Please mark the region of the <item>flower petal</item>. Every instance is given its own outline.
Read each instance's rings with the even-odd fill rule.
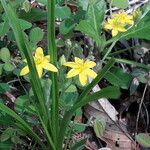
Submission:
[[[21,70],[20,75],[21,76],[23,76],[29,73],[29,69],[28,66],[26,66]]]
[[[39,47],[36,49],[35,56],[36,57],[44,57],[43,50],[41,47]]]
[[[44,69],[54,72],[58,72],[58,70],[53,64],[49,63],[43,63],[42,66]]]
[[[87,69],[86,72],[88,76],[94,79],[95,77],[96,79],[97,73],[90,69]]]
[[[84,63],[83,59],[77,58],[79,57],[75,57],[75,63],[80,64],[80,65]]]
[[[104,25],[104,29],[108,29],[111,30],[112,29],[112,25],[107,23],[107,24]]]
[[[92,67],[96,66],[96,63],[92,61],[88,60],[86,60],[84,64],[86,66],[84,67],[90,68],[94,68]]]
[[[67,78],[70,78],[75,76],[79,74],[80,73],[80,69],[71,69],[67,74]]]
[[[39,78],[43,77],[42,76],[43,70],[41,65],[36,65],[36,67],[38,74]]]
[[[73,68],[78,68],[78,65],[74,62],[66,62],[62,65],[67,66]]]
[[[83,72],[79,74],[79,80],[82,86],[86,85],[88,81],[88,79],[87,75]]]
[[[118,31],[116,30],[112,30],[112,36],[116,36],[118,33]]]

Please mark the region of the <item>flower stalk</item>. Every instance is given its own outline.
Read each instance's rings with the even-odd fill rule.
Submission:
[[[47,17],[48,23],[47,27],[48,33],[48,52],[51,57],[51,63],[57,66],[57,50],[55,40],[55,2],[56,4],[55,0],[47,0],[48,12],[48,19]],[[58,83],[58,78],[56,73],[50,73],[50,77],[52,82],[51,93],[51,97],[50,97],[52,102],[51,109],[51,113],[52,131],[52,137],[55,144],[57,145],[57,139],[59,127],[59,118],[58,101],[58,86],[57,81]]]

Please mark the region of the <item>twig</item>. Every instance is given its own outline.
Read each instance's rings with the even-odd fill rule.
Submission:
[[[139,108],[137,116],[136,123],[135,135],[137,135],[138,129],[138,124],[141,110],[144,99],[147,88],[148,84],[146,84],[144,89],[143,93],[139,107]],[[137,150],[136,141],[135,143],[135,150]]]
[[[146,84],[144,89],[143,93],[139,107],[139,108],[136,121],[136,127],[135,134],[137,134],[138,126],[139,119],[142,106],[144,99],[147,88],[148,84]]]

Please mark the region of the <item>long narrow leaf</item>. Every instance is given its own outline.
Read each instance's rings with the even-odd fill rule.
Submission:
[[[31,135],[37,143],[38,143],[43,147],[41,148],[46,148],[44,144],[45,143],[42,143],[40,138],[38,136],[26,122],[17,114],[12,110],[6,106],[4,104],[0,103],[0,110],[3,111],[15,119],[22,125],[25,130],[26,133],[27,131],[27,134]]]
[[[42,117],[44,115],[46,121],[47,115],[46,111],[45,107],[46,108],[44,103],[45,101],[43,93],[41,84],[39,79],[37,73],[33,58],[31,52],[31,50],[24,36],[22,31],[17,17],[10,5],[5,2],[5,0],[1,0],[1,2],[5,11],[6,15],[7,16],[11,27],[12,27],[16,40],[18,46],[21,53],[23,53],[25,57],[26,57],[30,72],[30,78],[34,94],[34,95],[39,102],[40,104],[40,108],[39,110]]]

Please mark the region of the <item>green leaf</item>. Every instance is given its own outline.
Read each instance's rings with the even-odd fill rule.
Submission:
[[[59,30],[60,28],[60,33],[63,34],[68,34],[71,30],[72,32],[72,30],[75,26],[74,20],[73,22],[71,19],[65,19],[60,25]]]
[[[139,134],[135,136],[135,138],[138,143],[144,147],[145,147],[149,148],[150,146],[150,136],[147,134],[143,133],[139,133]]]
[[[128,7],[128,0],[112,0],[112,5],[118,8],[124,9]]]
[[[24,96],[19,96],[15,101],[15,108],[16,112],[21,113],[22,113],[26,110],[25,109],[29,103],[29,97],[26,95],[22,95]]]
[[[89,0],[78,0],[79,6],[81,6],[83,10],[87,11],[89,3]]]
[[[5,22],[0,23],[0,37],[5,35],[7,32],[8,34],[8,32],[10,28],[8,21],[3,21]]]
[[[6,71],[10,72],[14,70],[14,66],[10,63],[6,63],[3,65],[3,69]]]
[[[0,94],[2,94],[8,91],[10,91],[10,88],[8,84],[6,83],[0,83]]]
[[[68,34],[71,30],[72,32],[72,30],[75,26],[74,20],[73,22],[71,19],[65,19],[60,25],[60,33],[63,34]]]
[[[86,143],[87,139],[83,139],[79,141],[78,141],[72,146],[70,150],[82,150],[84,147]]]
[[[4,131],[3,130],[3,134],[2,132],[0,139],[2,143],[3,142],[7,140],[12,137],[15,131],[13,128],[10,127],[8,128]]]
[[[1,49],[0,53],[0,57],[3,62],[8,62],[10,59],[10,54],[9,49],[4,47],[4,48]]]
[[[25,20],[21,19],[19,19],[20,25],[22,30],[24,30],[28,29],[32,27],[32,24],[29,22]]]
[[[30,41],[36,44],[43,39],[44,33],[45,32],[41,31],[43,30],[38,27],[34,28],[33,28],[30,33],[29,38],[30,36]]]
[[[81,20],[78,25],[77,24],[76,30],[78,30],[92,38],[96,41],[98,47],[99,46],[100,46],[102,42],[102,39],[100,35],[101,35],[102,23],[104,19],[105,9],[105,2],[103,0],[99,1],[96,0],[96,1],[93,2],[93,0],[90,4],[87,11],[87,19],[85,20]]]
[[[71,11],[69,7],[66,6],[62,7],[58,6],[55,8],[56,14],[56,18],[63,19],[69,18],[71,14]]]
[[[47,0],[37,0],[37,2],[47,5]]]
[[[25,12],[29,12],[31,9],[31,3],[27,0],[26,0],[23,2],[23,6],[22,6],[25,11]]]
[[[120,87],[124,89],[128,89],[132,80],[132,76],[129,74],[123,71],[122,69],[118,68],[112,68],[110,71],[109,70],[105,76],[106,81],[107,80],[113,85]]]
[[[82,132],[86,129],[87,125],[82,123],[74,123],[73,128],[77,133],[81,133]]]
[[[121,93],[120,94],[120,89],[117,87],[113,86],[109,86],[105,88],[104,88],[101,90],[85,97],[85,101],[88,102],[89,102],[100,99],[101,98],[105,98],[118,99]]]
[[[0,64],[0,77],[2,75],[3,69],[3,64]]]
[[[9,140],[8,141],[2,142],[0,142],[0,149],[3,150],[11,150],[13,148],[14,144]]]
[[[98,138],[101,138],[103,135],[105,129],[106,123],[106,121],[105,123],[103,119],[103,121],[99,119],[95,119],[93,126],[94,130],[95,133]]]
[[[20,18],[24,20],[31,22],[35,22],[45,20],[47,19],[47,14],[45,10],[39,9],[30,9],[32,10],[27,13],[23,10],[19,12],[19,18]]]

